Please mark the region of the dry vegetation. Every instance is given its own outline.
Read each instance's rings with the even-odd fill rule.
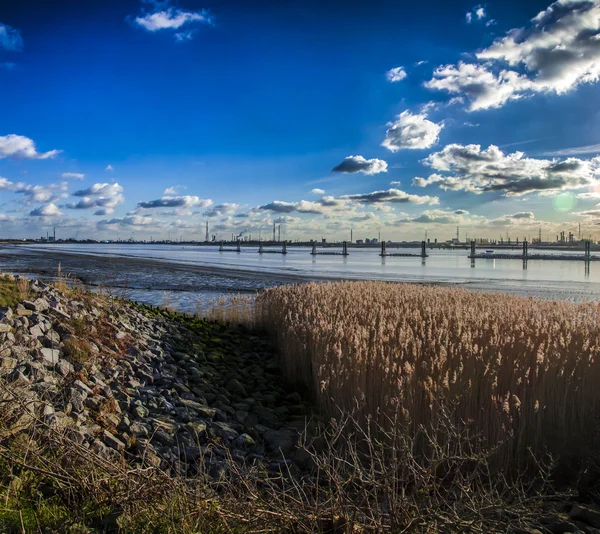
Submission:
[[[435,427],[441,407],[450,407],[454,421],[468,425],[483,436],[490,447],[503,444],[495,456],[502,465],[520,466],[533,453],[538,457],[547,451],[568,458],[597,450],[600,395],[600,308],[595,304],[543,301],[498,294],[473,293],[468,290],[368,282],[290,285],[268,290],[258,295],[256,312],[266,329],[276,334],[285,377],[308,386],[325,412],[335,416],[338,410],[356,412],[360,421],[370,419],[387,429],[397,424],[406,425],[414,436],[419,429]]]

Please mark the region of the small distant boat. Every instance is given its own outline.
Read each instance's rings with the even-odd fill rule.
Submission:
[[[493,256],[495,252],[494,250],[486,250],[484,254],[486,256]]]

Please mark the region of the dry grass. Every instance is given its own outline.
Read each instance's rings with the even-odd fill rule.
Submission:
[[[268,290],[257,296],[256,315],[267,329],[276,333],[284,374],[288,379],[308,386],[326,413],[333,414],[339,409],[347,412],[359,407],[358,418],[364,420],[370,418],[387,429],[391,420],[410,427],[413,433],[436,424],[440,403],[454,406],[453,415],[456,421],[468,422],[492,445],[508,441],[495,457],[503,465],[520,465],[532,452],[537,455],[548,451],[564,456],[577,456],[597,449],[600,399],[600,308],[595,304],[542,301],[498,294],[473,293],[466,290],[373,282],[353,282],[287,286]]]
[[[250,328],[254,328],[262,326],[261,318],[255,313],[255,295],[245,295],[238,294],[225,297],[223,295],[213,299],[204,300],[198,299],[196,305],[196,316],[201,319],[218,322],[226,324],[242,324]]]
[[[0,381],[0,407],[5,415],[0,424],[0,518],[1,532],[89,532],[82,525],[109,532],[178,532],[295,533],[460,532],[477,534],[507,532],[537,524],[536,520],[547,501],[545,471],[540,469],[537,488],[531,489],[518,480],[512,483],[489,472],[488,452],[466,428],[455,425],[443,409],[436,427],[422,428],[420,437],[431,444],[432,454],[425,461],[415,455],[416,442],[402,425],[395,425],[389,433],[362,429],[352,415],[345,414],[328,426],[324,434],[316,438],[323,444],[316,449],[307,441],[299,445],[312,469],[294,477],[285,467],[269,474],[255,467],[239,466],[230,459],[231,475],[216,481],[208,477],[200,462],[197,477],[180,478],[149,463],[128,462],[129,455],[107,458],[69,438],[69,430],[47,425],[39,415],[43,404],[30,401],[26,391]],[[446,447],[434,447],[441,434],[445,437]],[[385,441],[373,437],[385,433]],[[568,497],[552,495],[552,499]]]

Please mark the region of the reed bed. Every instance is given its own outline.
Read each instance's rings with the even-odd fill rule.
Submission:
[[[600,307],[595,304],[543,301],[499,294],[475,293],[460,289],[375,282],[342,282],[285,286],[267,290],[258,295],[254,312],[261,323],[276,335],[285,377],[308,387],[325,413],[334,416],[342,412],[354,412],[358,418],[386,428],[399,424],[406,425],[416,434],[422,428],[434,428],[441,411],[450,408],[454,421],[479,433],[490,447],[500,444],[497,459],[505,465],[519,465],[533,455],[549,452],[563,457],[597,451],[600,398]]]

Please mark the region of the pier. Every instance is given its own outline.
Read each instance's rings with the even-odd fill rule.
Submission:
[[[263,246],[262,241],[259,245],[259,248],[258,253],[261,254],[281,254],[286,255],[287,253],[287,248],[286,243],[283,243],[282,249],[281,250],[277,249],[264,249]]]
[[[525,261],[534,260],[583,261],[587,262],[594,261],[600,261],[600,256],[591,256],[591,243],[588,239],[585,244],[584,254],[530,254],[528,250],[528,242],[523,240],[523,250],[521,254],[507,253],[497,253],[493,252],[477,253],[474,240],[471,243],[471,251],[468,257],[473,261],[476,259],[506,259],[521,260]]]
[[[317,249],[316,244],[313,244],[311,252],[311,255],[315,256],[318,255],[327,255],[344,256],[344,257],[349,255],[346,241],[344,241],[342,245],[342,252],[318,252]]]
[[[388,253],[386,250],[386,243],[384,242],[381,243],[381,251],[379,255],[382,257],[414,257],[427,258],[428,256],[426,252],[426,242],[422,240],[421,245],[421,254],[409,253]]]
[[[219,248],[219,252],[235,252],[240,253],[241,251],[241,247],[239,242],[238,240],[237,247],[235,248],[224,248],[223,246],[223,242],[221,241]]]

